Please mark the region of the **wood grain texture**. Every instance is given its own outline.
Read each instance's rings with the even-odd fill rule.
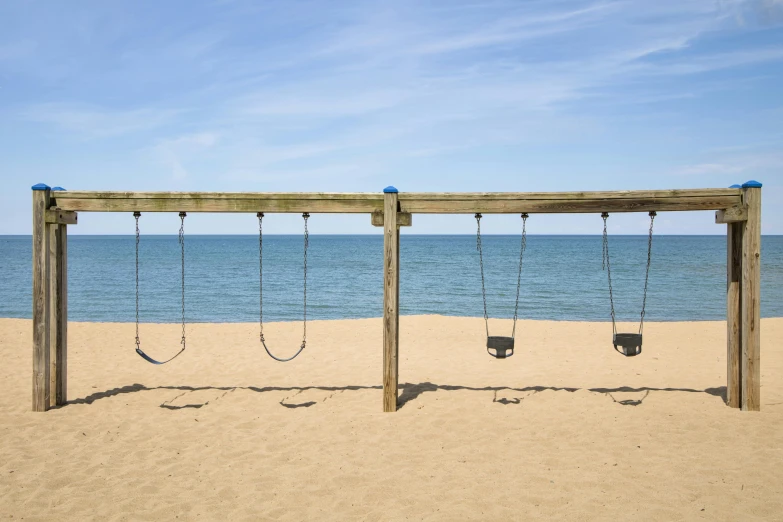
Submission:
[[[679,211],[712,210],[728,208],[740,203],[740,196],[732,195],[701,197],[651,197],[596,199],[500,199],[407,199],[405,193],[399,198],[402,211],[416,213],[450,214],[471,213],[587,213],[616,212]]]
[[[744,221],[747,221],[747,209],[743,206],[729,207],[731,208],[716,211],[715,218],[715,224],[726,224]]]
[[[73,199],[104,199],[127,200],[154,199],[181,200],[307,200],[317,200],[335,201],[346,200],[375,201],[382,205],[384,199],[383,194],[374,192],[366,193],[291,192],[143,192],[121,191],[57,191],[55,200],[58,207],[63,208],[61,204]]]
[[[397,226],[412,226],[412,214],[405,212],[397,212]],[[371,213],[371,223],[373,226],[382,227],[384,226],[384,215],[383,211],[375,211]]]
[[[383,199],[305,199],[277,198],[251,199],[246,196],[242,199],[207,198],[173,199],[156,199],[152,198],[132,199],[101,199],[89,198],[57,199],[61,209],[75,211],[112,212],[181,212],[248,213],[264,212],[269,213],[369,213],[383,208]]]
[[[50,224],[77,225],[78,217],[77,212],[70,211],[66,211],[59,209],[50,209],[46,211],[46,223]]]
[[[67,226],[62,224],[49,225],[50,285],[50,316],[49,320],[50,342],[50,406],[61,406],[67,401],[67,259]]]
[[[740,362],[742,355],[740,308],[741,269],[742,251],[742,236],[744,223],[728,223],[727,228],[727,294],[726,298],[727,314],[727,384],[726,401],[728,406],[739,409],[741,405],[741,366]]]
[[[742,193],[740,189],[688,189],[684,190],[525,193],[402,193],[397,196],[403,212],[434,213],[541,213],[628,212],[694,210],[723,210],[741,205]],[[384,195],[375,193],[304,193],[128,192],[65,191],[57,193],[57,206],[64,210],[79,211],[128,212],[136,211],[151,212],[269,212],[356,213],[382,211]]]
[[[33,338],[32,343],[33,353],[32,390],[32,411],[43,412],[49,408],[50,394],[50,344],[49,317],[50,313],[49,290],[49,228],[45,222],[45,213],[49,204],[49,190],[41,191],[33,190],[32,201],[32,214],[33,218],[32,239],[32,302]]]
[[[383,360],[383,412],[393,412],[397,410],[398,376],[399,304],[399,228],[397,224],[398,197],[397,193],[385,193],[384,198],[384,267]]]
[[[479,201],[512,200],[585,200],[600,199],[604,200],[621,199],[657,199],[661,198],[720,197],[729,196],[739,199],[742,194],[742,189],[718,188],[710,189],[676,189],[654,190],[612,191],[547,192],[498,192],[466,193],[430,192],[412,193],[404,192],[399,194],[399,200],[403,202],[419,200],[434,201],[457,201],[462,200]]]
[[[748,218],[744,225],[742,241],[742,279],[740,291],[742,355],[741,366],[741,406],[743,411],[760,411],[760,281],[761,215],[761,188],[746,188],[744,198],[748,210]]]

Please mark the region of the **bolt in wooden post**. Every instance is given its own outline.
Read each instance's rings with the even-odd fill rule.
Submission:
[[[741,410],[746,411],[760,411],[760,405],[760,260],[761,238],[761,183],[750,181],[742,185],[744,192],[743,198],[748,213],[742,236],[741,280],[740,293],[741,342],[742,346],[740,375],[741,383]]]
[[[739,409],[741,405],[741,361],[742,357],[740,303],[742,244],[743,230],[745,226],[745,222],[727,223],[727,376],[726,401],[728,406]]]
[[[399,227],[397,223],[398,203],[398,190],[391,186],[384,189],[384,310],[383,323],[384,327],[383,336],[384,345],[383,360],[383,406],[384,412],[393,412],[397,410],[398,376],[399,313]]]
[[[32,250],[33,269],[32,274],[32,288],[33,351],[32,398],[32,411],[45,412],[50,406],[50,332],[49,259],[49,229],[45,219],[46,211],[49,205],[50,193],[50,188],[43,184],[33,185],[32,208],[33,224],[32,237],[33,241]]]

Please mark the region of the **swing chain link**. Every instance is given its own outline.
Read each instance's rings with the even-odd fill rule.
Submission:
[[[264,213],[258,211],[257,216],[259,224],[259,324],[260,332],[259,336],[261,343],[265,345],[265,339],[263,329],[263,225],[262,227]],[[294,357],[304,349],[306,345],[307,305],[307,254],[309,242],[308,220],[310,213],[303,213],[302,216],[304,220],[304,252],[303,267],[304,275],[303,302],[304,306],[303,317],[303,337],[299,352]]]
[[[524,253],[526,249],[526,221],[529,216],[527,213],[522,213],[521,217],[523,221],[522,228],[522,235],[520,247],[520,251],[518,275],[516,293],[516,299],[513,320],[512,333],[511,337],[514,338],[515,336],[516,323],[518,318],[518,311],[519,299],[521,284],[521,278]]]
[[[136,235],[135,242],[136,240],[135,257],[135,289],[136,293],[135,298],[135,308],[136,320],[135,329],[136,331],[135,342],[137,350],[140,350],[139,324],[139,253],[140,235],[139,220],[141,213],[137,211],[133,214],[135,219],[136,227]]]
[[[601,216],[604,222],[603,235],[602,260],[602,270],[606,270],[608,279],[609,292],[613,333],[616,337],[616,327],[615,310],[613,300],[613,290],[612,285],[609,252],[608,241],[607,220],[609,216],[608,212],[603,212]]]
[[[648,239],[648,245],[647,262],[645,280],[643,299],[643,304],[641,312],[639,333],[642,334],[643,325],[646,312],[646,305],[648,286],[649,275],[651,263],[651,254],[653,234],[653,230],[654,220],[657,214],[654,210],[649,212],[650,219],[650,223]]]
[[[262,253],[263,249],[263,234],[262,221],[264,216],[264,212],[258,212],[257,214],[259,229],[259,289],[260,287],[259,296],[259,316],[260,336],[260,340],[263,344],[265,341],[263,330],[263,276],[263,257]]]
[[[601,216],[604,219],[602,269],[606,269],[608,280],[612,321],[614,334],[616,335],[615,312],[613,301],[613,291],[612,286],[608,244],[607,221],[609,214],[604,211]],[[649,212],[650,219],[650,223],[648,235],[648,245],[645,281],[643,296],[643,303],[640,316],[639,334],[642,334],[644,320],[646,313],[646,304],[648,288],[649,275],[651,264],[652,241],[653,235],[654,220],[657,214],[654,210]]]
[[[524,253],[526,249],[526,221],[529,216],[527,213],[522,213],[521,217],[523,221],[520,249],[519,265],[517,282],[515,308],[514,310],[512,332],[511,338],[515,337],[516,324],[518,317],[518,309],[521,284],[521,277]],[[489,337],[487,304],[486,297],[484,269],[480,221],[482,217],[482,213],[476,213],[475,216],[477,223],[477,236],[476,243],[479,254],[481,282],[485,324],[487,337]]]
[[[184,221],[186,216],[186,212],[180,212],[179,216],[181,220],[181,226],[179,230],[179,241],[181,248],[181,296],[182,318],[182,336],[181,340],[182,350],[184,350],[186,346],[185,323],[185,248],[184,225]]]
[[[303,288],[303,338],[301,346],[302,350],[306,346],[307,310],[307,254],[309,243],[308,218],[311,216],[306,212],[302,214],[304,225],[303,271],[304,275]]]
[[[481,281],[484,314],[486,334],[489,338],[487,305],[486,298],[485,283],[484,270],[482,246],[480,223],[482,217],[482,213],[476,213],[475,218],[477,222],[477,237],[476,241],[477,245],[477,250],[479,254]]]

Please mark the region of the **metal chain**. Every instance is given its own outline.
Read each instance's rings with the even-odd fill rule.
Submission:
[[[187,214],[184,212],[180,212],[179,216],[181,220],[181,226],[179,230],[179,241],[181,248],[181,292],[182,314],[182,336],[181,340],[182,350],[184,350],[186,346],[185,325],[185,249],[184,226],[184,221]]]
[[[479,253],[481,280],[485,324],[487,337],[489,337],[488,324],[488,318],[486,297],[485,284],[484,270],[481,235],[480,222],[482,215],[481,213],[476,213],[475,216],[477,223],[477,249]]]
[[[136,224],[135,259],[135,283],[136,297],[135,301],[136,323],[135,327],[136,331],[135,343],[138,351],[140,348],[139,325],[139,250],[140,238],[139,219],[142,213],[138,212],[134,212],[133,216],[134,216]]]
[[[521,277],[524,253],[526,249],[526,221],[529,216],[524,212],[521,216],[523,221],[522,234],[520,249],[519,266],[517,284],[515,305],[512,330],[512,338],[514,338],[518,312],[519,297],[521,285]],[[477,249],[479,253],[480,267],[485,325],[487,335],[489,338],[487,305],[486,298],[484,269],[480,221],[483,215],[476,212],[475,216],[477,223]]]
[[[303,271],[304,275],[303,288],[303,338],[301,348],[305,348],[306,342],[307,314],[307,254],[309,243],[308,221],[310,214],[306,212],[302,214],[304,221],[304,248]]]
[[[136,351],[139,355],[147,361],[153,364],[158,365],[166,364],[179,356],[186,349],[185,324],[185,261],[184,224],[185,212],[180,212],[181,224],[178,237],[181,248],[181,292],[182,300],[182,334],[181,343],[182,347],[180,351],[168,360],[158,361],[150,357],[142,351],[140,346],[139,325],[140,321],[139,314],[139,256],[140,235],[139,220],[141,213],[137,211],[133,213],[136,222],[135,267],[136,299],[135,303],[136,307],[136,335],[135,339]]]
[[[607,212],[603,212],[601,216],[604,222],[603,235],[602,268],[607,271],[610,301],[613,332],[616,336],[616,327],[615,310],[613,300],[613,294],[610,263],[608,242],[607,221],[609,215]]]
[[[650,223],[648,239],[648,244],[647,261],[645,281],[644,290],[642,311],[641,312],[639,333],[642,334],[644,319],[646,311],[646,302],[647,296],[649,275],[651,263],[651,254],[654,220],[657,214],[654,210],[649,212],[650,219]]]
[[[304,220],[304,277],[303,300],[303,335],[302,342],[298,351],[292,356],[288,358],[280,358],[271,353],[265,343],[265,339],[263,331],[263,233],[262,222],[264,214],[258,211],[257,215],[259,222],[259,315],[260,341],[268,355],[279,362],[286,362],[294,359],[302,352],[306,345],[307,307],[307,255],[309,243],[308,218],[310,217],[310,213],[303,213],[302,216]]]
[[[263,330],[263,235],[262,222],[264,215],[261,211],[257,213],[259,229],[259,307],[259,315],[260,337],[262,344],[265,340]]]
[[[528,217],[528,213],[522,213],[521,217],[523,221],[522,230],[522,235],[520,247],[519,267],[518,274],[515,305],[512,330],[512,338],[515,338],[515,332],[518,315],[519,298],[521,285],[521,277],[524,253],[526,249],[526,221]]]

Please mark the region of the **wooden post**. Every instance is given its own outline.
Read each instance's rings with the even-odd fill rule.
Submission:
[[[383,412],[394,412],[397,408],[398,378],[399,309],[399,227],[397,223],[398,203],[398,190],[391,186],[384,189],[384,312],[383,323],[384,327],[383,338],[384,343],[383,362]]]
[[[33,241],[32,250],[33,265],[32,278],[32,293],[33,349],[32,406],[33,411],[42,412],[48,410],[50,403],[50,315],[49,276],[50,272],[49,261],[49,229],[45,217],[50,197],[50,188],[43,184],[33,185],[32,210],[33,223],[32,236]]]
[[[49,229],[50,303],[50,406],[61,406],[67,401],[67,225],[61,224],[48,224]]]
[[[741,404],[741,366],[740,362],[742,357],[740,305],[742,242],[744,222],[727,223],[727,384],[726,399],[727,405],[733,408],[740,408]]]
[[[740,301],[740,310],[741,326],[740,330],[742,350],[740,375],[741,383],[741,410],[746,411],[760,411],[760,260],[761,238],[761,183],[750,181],[742,185],[744,203],[747,208],[747,217],[742,234],[742,247]]]

